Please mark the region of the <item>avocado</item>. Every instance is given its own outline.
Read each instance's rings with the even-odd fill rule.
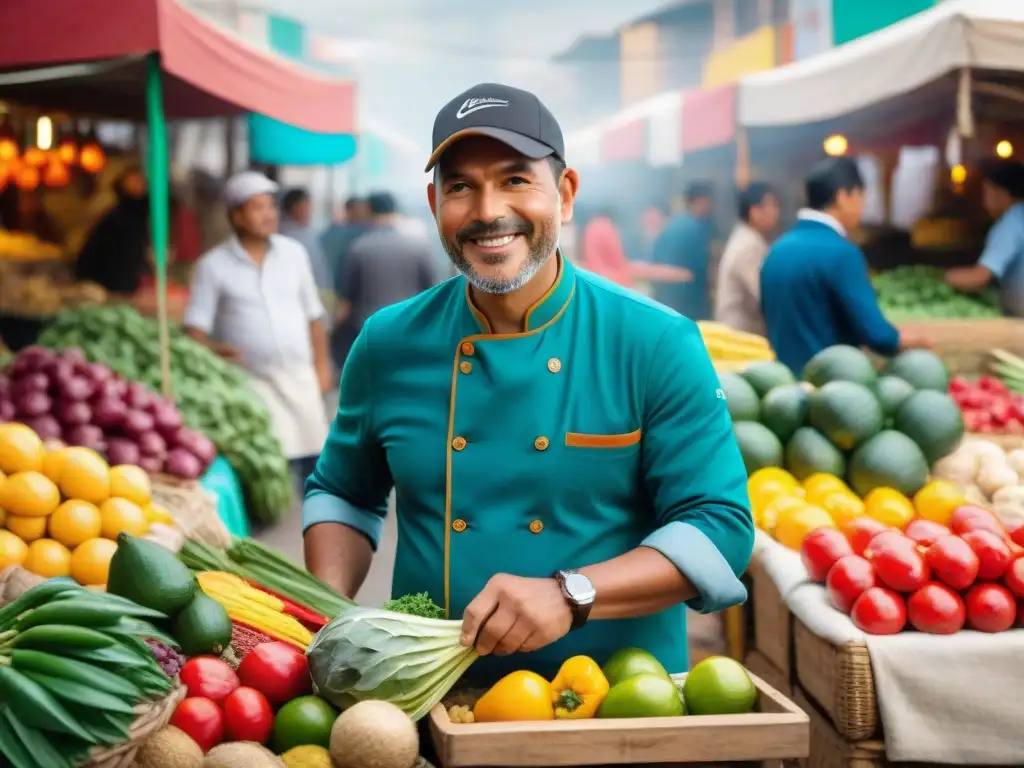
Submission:
[[[230,642],[232,637],[232,623],[224,607],[219,603],[205,594],[201,589],[197,589],[193,598],[178,614],[174,620],[172,633],[181,646],[183,654],[190,657],[207,654],[220,655]]]
[[[820,432],[812,427],[800,427],[792,436],[785,449],[785,468],[801,482],[816,473],[824,473],[841,477],[845,476],[846,464],[844,455]]]
[[[733,421],[758,421],[760,409],[759,396],[752,386],[740,375],[728,372],[719,374],[719,382],[725,395],[728,409]]]
[[[783,459],[783,447],[777,437],[764,425],[754,422],[738,422],[733,425],[735,438],[740,450],[748,476],[765,467],[777,467],[782,465]]]
[[[197,590],[192,572],[169,550],[155,543],[134,537],[122,531],[117,538],[118,548],[111,559],[107,587],[107,592],[127,598],[138,604],[171,616],[188,604]]]
[[[884,414],[881,405],[873,392],[863,385],[848,381],[832,381],[819,388],[809,398],[809,424],[828,438],[831,443],[841,450],[850,451],[879,432],[883,428]]]
[[[891,487],[911,498],[928,480],[928,463],[922,451],[912,439],[903,433],[892,430],[886,430],[877,434],[858,448],[853,454],[850,461],[848,481],[851,488],[862,498],[877,487]]]
[[[765,360],[752,363],[743,370],[741,375],[753,388],[760,397],[764,397],[771,390],[776,387],[795,383],[794,374],[781,362]]]
[[[942,359],[933,352],[923,349],[912,349],[901,353],[891,360],[887,368],[887,373],[903,379],[919,390],[925,389],[938,391],[944,393],[948,391],[949,381],[948,371]]]
[[[953,451],[962,439],[965,431],[961,409],[948,394],[932,390],[920,390],[906,399],[897,411],[894,422],[896,430],[910,437],[922,451],[930,465]]]
[[[913,385],[898,376],[888,374],[879,378],[875,387],[875,393],[882,407],[885,417],[889,420],[893,419],[900,406],[916,391]]]
[[[847,345],[834,345],[819,352],[810,359],[803,370],[803,379],[817,387],[821,387],[832,381],[852,381],[869,387],[873,386],[877,378],[877,373],[871,359],[858,348]]]
[[[685,711],[682,698],[675,682],[658,674],[643,674],[623,680],[611,687],[598,709],[596,716],[601,719],[649,717],[674,717],[683,715]]]
[[[807,416],[809,395],[806,386],[798,383],[776,387],[765,396],[761,404],[761,422],[773,432],[780,441],[787,442],[796,430],[805,425]]]

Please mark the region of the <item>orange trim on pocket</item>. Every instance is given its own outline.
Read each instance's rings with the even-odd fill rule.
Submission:
[[[642,430],[638,429],[632,432],[623,434],[591,434],[567,432],[565,436],[565,445],[569,447],[586,448],[618,448],[631,446],[641,442]]]

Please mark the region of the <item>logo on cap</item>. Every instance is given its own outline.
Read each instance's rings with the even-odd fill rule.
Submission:
[[[461,119],[473,113],[484,109],[498,107],[509,107],[508,100],[496,98],[488,98],[472,98],[465,101],[456,113],[456,118]]]

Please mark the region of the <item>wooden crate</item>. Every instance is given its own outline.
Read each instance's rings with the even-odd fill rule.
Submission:
[[[430,714],[429,729],[441,768],[544,766],[629,765],[687,765],[716,762],[737,763],[795,759],[809,755],[809,721],[807,715],[767,683],[752,674],[760,695],[759,712],[744,715],[498,723],[452,724],[443,703],[436,705]]]
[[[924,334],[932,341],[934,351],[944,359],[952,371],[969,375],[984,373],[988,368],[989,354],[992,349],[999,348],[1024,356],[1024,320],[1008,318],[992,319],[932,320],[910,321],[895,323],[901,330]]]
[[[793,640],[796,684],[820,707],[831,720],[837,732],[847,741],[858,742],[875,737],[880,729],[876,694],[870,660],[866,646],[861,643],[848,643],[838,647],[812,633],[798,618],[793,620]]]
[[[821,712],[806,693],[798,687],[794,690],[793,701],[808,715],[810,723],[810,749],[808,757],[799,761],[801,768],[879,768],[886,765],[884,743],[874,740],[858,742],[847,741],[839,734],[826,715]]]
[[[760,560],[755,556],[747,569],[751,579],[754,649],[761,654],[791,683],[793,678],[792,650],[792,616],[773,580],[768,574]]]
[[[789,677],[774,665],[770,660],[757,650],[751,650],[744,660],[744,666],[752,673],[764,680],[775,689],[787,696],[791,696],[792,686]]]

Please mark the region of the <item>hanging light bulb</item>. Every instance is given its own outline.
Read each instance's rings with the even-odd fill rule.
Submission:
[[[40,172],[37,167],[25,164],[19,170],[15,181],[19,190],[26,191],[30,191],[34,190],[39,186],[40,180]]]
[[[1000,140],[996,146],[996,153],[999,158],[1006,159],[1011,158],[1014,152],[1014,148],[1011,142],[1007,140]]]
[[[44,167],[47,163],[47,153],[38,147],[28,147],[25,151],[22,157],[24,164],[38,168]]]
[[[956,187],[964,184],[967,178],[968,173],[966,167],[961,164],[956,164],[950,170],[950,177],[952,182]]]
[[[0,162],[8,162],[18,157],[19,153],[19,148],[13,127],[11,124],[9,115],[5,114],[2,123],[0,123]]]
[[[62,187],[67,185],[70,181],[70,172],[67,165],[64,164],[56,153],[52,153],[50,158],[43,174],[43,182],[46,187]]]
[[[848,147],[848,141],[842,134],[835,134],[826,138],[823,143],[823,147],[826,154],[833,157],[842,156],[846,154]]]
[[[91,130],[83,142],[79,154],[79,164],[82,169],[93,174],[99,173],[106,166],[106,155],[99,143],[94,130]]]
[[[77,163],[79,151],[77,133],[73,127],[67,126],[60,133],[60,137],[58,142],[57,151],[61,161],[66,165],[73,165]]]
[[[47,151],[51,149],[53,145],[54,135],[54,126],[51,118],[45,115],[38,118],[36,126],[36,146],[43,151]]]

